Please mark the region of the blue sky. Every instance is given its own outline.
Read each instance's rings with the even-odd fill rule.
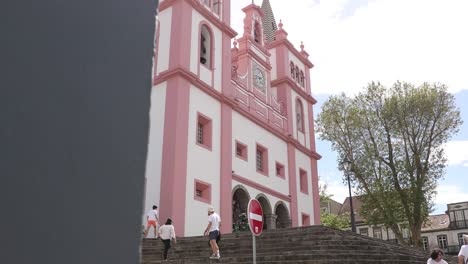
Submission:
[[[311,71],[312,94],[318,101],[314,108],[315,114],[319,113],[321,105],[330,95],[343,92],[351,96],[357,93],[371,81],[379,81],[386,85],[391,85],[397,80],[410,82],[417,85],[423,82],[440,82],[448,85],[450,92],[454,94],[464,122],[458,134],[453,137],[446,147],[448,166],[444,178],[439,181],[437,190],[435,214],[443,213],[446,209],[446,204],[461,201],[468,201],[468,66],[468,37],[466,33],[468,1],[464,0],[296,0],[292,1],[270,0],[277,24],[282,19],[290,41],[298,48],[302,40],[315,66]],[[326,183],[329,191],[337,201],[342,202],[346,196],[347,188],[342,181],[342,175],[337,169],[336,154],[332,151],[329,143],[317,140],[317,150],[323,157],[317,165],[322,184]],[[244,16],[241,10],[253,0],[232,0],[231,5],[231,26],[241,35],[243,31],[242,21]],[[255,0],[255,4],[261,5],[262,0]]]

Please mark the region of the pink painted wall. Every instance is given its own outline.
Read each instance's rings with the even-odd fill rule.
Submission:
[[[181,186],[186,186],[187,162],[179,162],[187,159],[189,101],[189,94],[190,82],[178,74],[167,81],[167,87],[165,117],[161,179],[160,216],[162,220],[172,216],[173,221],[183,223],[185,220],[185,205],[186,189],[180,190]],[[175,1],[172,10],[172,22],[170,58],[169,67],[169,71],[178,68],[189,69],[190,47],[190,32],[183,30],[177,30],[177,27],[187,26],[191,26],[191,9],[188,3],[184,1]],[[180,225],[178,229],[182,235],[184,232],[184,226]]]
[[[223,0],[222,21],[217,21],[199,6],[199,1],[185,0],[165,0],[160,9],[172,7],[172,22],[169,70],[158,75],[156,82],[167,82],[167,89],[164,130],[164,137],[161,176],[160,216],[163,220],[171,216],[178,225],[178,234],[184,234],[184,222],[186,221],[187,193],[194,191],[183,189],[187,184],[187,165],[188,139],[188,130],[193,128],[188,126],[190,94],[188,89],[199,89],[221,103],[220,132],[220,184],[211,186],[213,192],[216,188],[220,194],[220,205],[219,212],[223,221],[222,233],[230,233],[232,225],[232,187],[233,177],[232,173],[234,153],[233,146],[233,113],[237,112],[262,128],[266,129],[287,144],[286,178],[289,188],[289,195],[280,194],[268,188],[264,188],[249,180],[243,182],[282,199],[286,203],[290,202],[290,214],[293,227],[303,223],[298,207],[298,178],[296,159],[296,149],[311,157],[311,191],[314,207],[313,225],[320,222],[319,218],[317,160],[320,156],[315,153],[315,144],[312,105],[310,97],[310,74],[306,70],[306,93],[299,94],[309,103],[302,105],[308,108],[308,116],[304,117],[304,125],[309,127],[310,135],[310,150],[304,147],[291,136],[295,134],[292,118],[295,114],[295,107],[292,103],[292,83],[283,80],[276,86],[278,101],[284,102],[280,114],[278,106],[267,108],[271,98],[254,92],[249,84],[251,80],[247,80],[244,88],[231,82],[232,55],[240,54],[236,60],[242,61],[239,69],[242,74],[249,70],[253,58],[267,71],[268,82],[270,79],[268,59],[264,59],[256,53],[247,50],[253,45],[268,58],[269,54],[266,48],[257,43],[249,44],[249,40],[245,39],[239,42],[241,45],[238,51],[231,53],[231,39],[236,33],[229,27],[230,19],[230,0]],[[192,25],[192,9],[196,9],[201,14],[222,32],[221,39],[213,40],[213,43],[222,41],[222,61],[214,63],[222,68],[221,73],[222,84],[221,91],[217,91],[199,79],[196,73],[190,72],[191,30],[180,30],[189,28],[198,29],[201,25]],[[291,45],[287,41],[276,44],[276,65],[272,65],[277,71],[277,81],[289,77],[289,68]],[[244,89],[245,106],[239,101],[235,101],[233,96],[241,90]],[[287,40],[287,33],[281,28],[278,35],[278,41]],[[250,6],[247,13],[261,14],[260,10]],[[275,170],[269,170],[269,177],[275,176]],[[255,162],[255,157],[249,157],[249,162]],[[255,149],[255,145],[249,145],[248,149]],[[269,163],[275,164],[275,160],[268,160]],[[294,54],[300,54],[297,50]]]

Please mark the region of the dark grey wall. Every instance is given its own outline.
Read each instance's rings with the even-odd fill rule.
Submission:
[[[143,187],[148,135],[155,11],[157,1],[101,0],[58,1],[54,0],[8,0],[0,5],[0,63],[1,67],[0,90],[0,239],[0,263],[81,263],[137,263],[143,199]]]

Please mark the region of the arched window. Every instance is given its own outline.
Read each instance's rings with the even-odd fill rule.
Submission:
[[[305,84],[304,79],[304,73],[301,69],[300,74],[300,83],[303,88]]]
[[[298,83],[299,81],[299,69],[297,65],[295,68],[295,79]]]
[[[294,80],[295,74],[295,67],[293,62],[291,60],[290,65],[291,76]]]
[[[297,99],[296,102],[296,120],[297,130],[303,133],[304,133],[304,114],[303,107],[302,103],[300,99]]]
[[[261,44],[261,32],[260,23],[257,21],[256,20],[254,27],[254,41],[260,44]]]
[[[201,29],[200,44],[200,63],[211,69],[212,67],[212,37],[210,31],[206,25],[202,25]]]

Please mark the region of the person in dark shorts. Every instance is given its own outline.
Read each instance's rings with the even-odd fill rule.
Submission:
[[[204,232],[204,236],[208,234],[209,238],[209,242],[212,250],[212,254],[210,258],[215,259],[219,259],[220,255],[219,248],[217,244],[217,237],[218,239],[220,233],[219,228],[220,228],[221,220],[220,216],[214,211],[213,207],[209,207],[211,208],[208,208],[208,224]]]

